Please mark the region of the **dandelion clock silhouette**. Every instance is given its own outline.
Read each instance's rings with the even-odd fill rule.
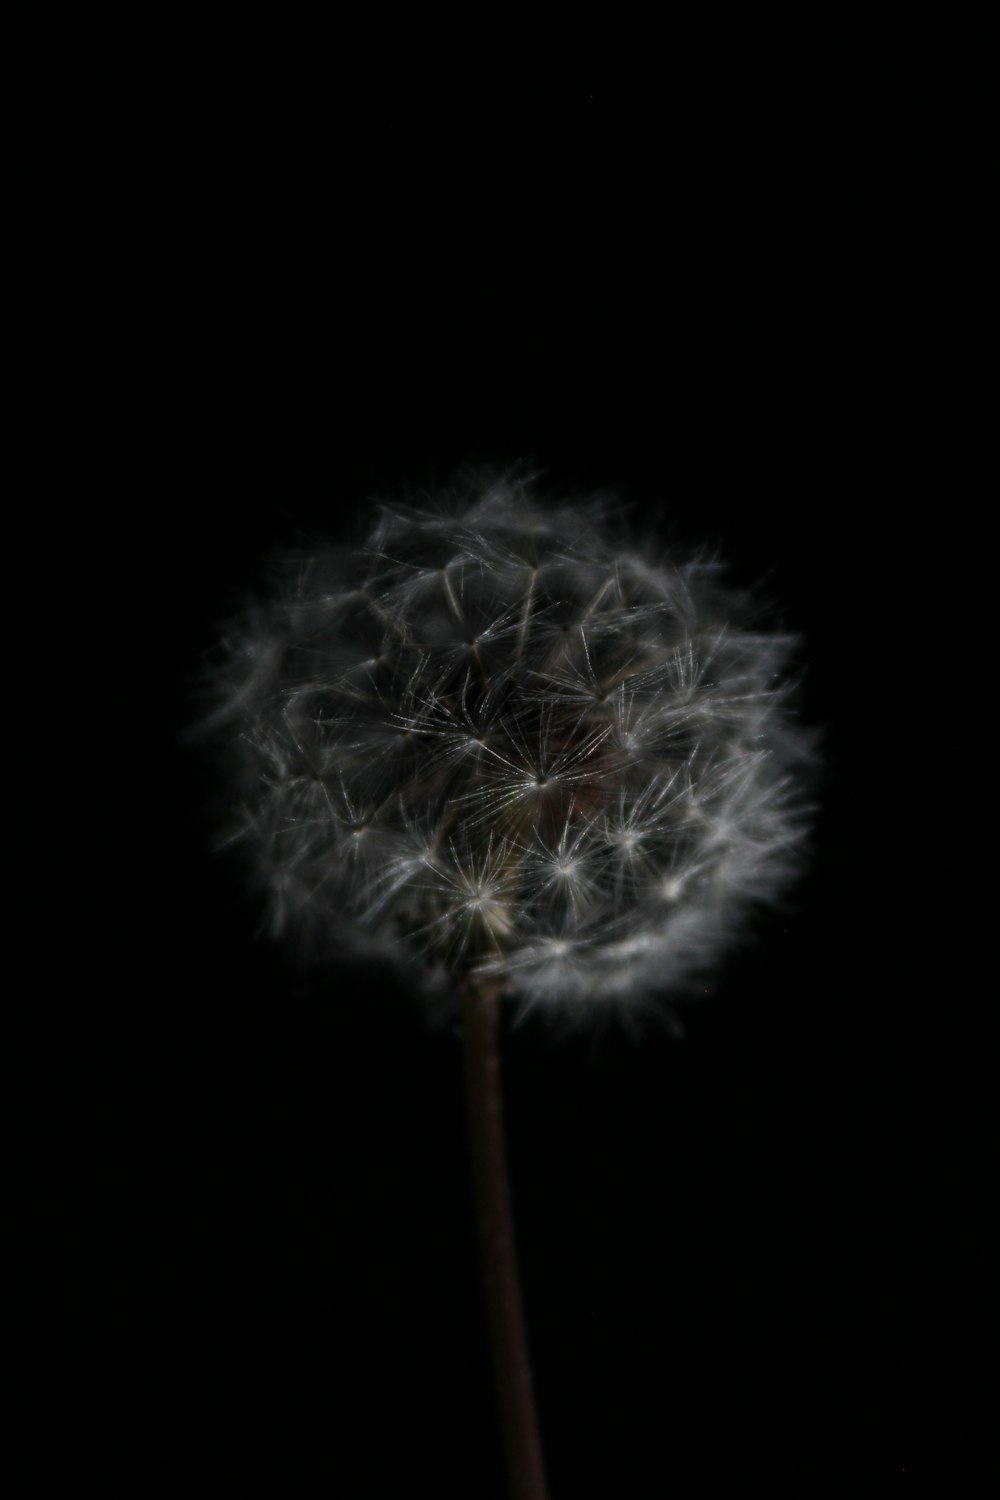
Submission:
[[[501,1013],[538,1010],[560,1026],[586,1026],[603,1014],[663,1013],[696,985],[759,904],[780,894],[802,865],[814,737],[796,720],[791,662],[797,641],[761,622],[754,600],[728,586],[718,562],[706,554],[680,557],[633,542],[602,498],[546,504],[533,479],[477,475],[417,505],[383,504],[370,535],[355,549],[332,544],[284,553],[273,562],[269,591],[230,622],[206,678],[210,703],[202,723],[228,764],[226,840],[243,846],[274,930],[319,963],[350,951],[396,960],[431,1010],[460,1019],[470,1146],[501,1431],[512,1500],[540,1500],[548,1494],[533,1396],[509,1205],[502,1126],[498,1031]]]

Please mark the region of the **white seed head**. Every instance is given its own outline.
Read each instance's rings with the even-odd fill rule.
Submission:
[[[283,555],[268,596],[232,623],[212,669],[209,726],[229,751],[236,779],[229,838],[244,842],[266,895],[273,932],[291,935],[320,957],[352,950],[394,955],[422,985],[490,978],[521,998],[572,1012],[690,988],[739,929],[751,904],[780,895],[801,865],[813,738],[795,719],[788,668],[796,640],[761,628],[746,597],[723,583],[718,565],[703,558],[653,557],[618,538],[601,503],[544,505],[527,481],[501,479],[449,492],[425,507],[385,505],[367,541],[354,552],[331,546]]]

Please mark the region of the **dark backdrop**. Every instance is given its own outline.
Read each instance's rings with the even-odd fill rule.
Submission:
[[[446,479],[461,461],[535,463],[562,494],[608,485],[686,538],[717,541],[741,583],[762,574],[808,643],[807,713],[826,728],[826,762],[814,862],[788,913],[761,920],[758,944],[723,967],[679,1044],[658,1033],[553,1044],[539,1021],[504,1040],[514,1193],[553,1500],[684,1493],[720,1477],[893,1487],[939,1463],[961,1465],[977,1432],[985,1296],[982,989],[969,959],[980,751],[977,594],[968,576],[987,490],[981,239],[985,70],[975,17],[872,4],[760,14],[693,5],[518,20],[502,6],[418,7],[411,16],[177,4],[22,7],[15,59],[27,89],[14,164],[24,187],[20,396],[30,456],[27,640],[42,643],[40,918],[29,992],[47,1026],[27,1140],[40,1165],[38,1464],[54,1462],[100,1493],[306,1492],[306,1467],[335,1495],[501,1496],[465,1165],[457,1042],[428,1029],[387,977],[349,969],[308,984],[255,935],[257,912],[207,847],[212,768],[180,743],[190,678],[229,598],[272,544],[339,527],[373,495]]]

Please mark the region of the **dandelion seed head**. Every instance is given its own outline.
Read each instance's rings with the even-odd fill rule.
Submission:
[[[626,1005],[652,994],[689,992],[737,934],[753,904],[781,894],[802,866],[814,737],[796,719],[790,673],[796,639],[761,627],[751,599],[726,585],[714,559],[655,556],[617,533],[602,502],[546,505],[529,482],[487,476],[444,492],[423,506],[383,505],[361,547],[321,546],[281,557],[266,595],[226,630],[210,673],[211,704],[203,722],[229,757],[232,793],[226,837],[249,852],[274,936],[292,938],[316,958],[354,951],[391,955],[421,982],[495,980],[530,1006],[582,1015],[603,1002]]]

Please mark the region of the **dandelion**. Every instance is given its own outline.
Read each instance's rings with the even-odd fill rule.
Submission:
[[[617,537],[599,504],[544,506],[525,480],[495,479],[422,508],[387,505],[357,552],[332,547],[287,554],[278,564],[271,597],[248,612],[228,632],[212,678],[214,728],[228,731],[239,793],[229,834],[251,852],[275,930],[322,957],[361,947],[398,959],[424,987],[492,980],[528,1009],[536,1005],[577,1020],[597,1006],[636,1007],[653,997],[690,991],[742,927],[749,907],[782,891],[799,866],[805,823],[801,786],[812,742],[791,713],[790,636],[760,629],[750,600],[723,583],[717,563],[703,556],[656,558]],[[488,865],[491,895],[471,909],[467,883]],[[422,839],[441,851],[436,864],[414,857]]]
[[[546,505],[529,479],[475,478],[421,506],[385,504],[363,545],[291,551],[277,560],[268,595],[231,624],[211,667],[209,727],[227,749],[234,777],[227,837],[249,852],[274,931],[320,959],[356,949],[399,961],[421,990],[462,996],[472,1139],[485,1253],[491,1258],[492,1322],[513,1494],[536,1500],[544,1494],[505,1193],[496,1073],[498,999],[577,1023],[601,1010],[628,1012],[689,993],[739,934],[753,905],[779,896],[800,868],[807,820],[804,790],[814,742],[794,714],[793,637],[762,625],[752,599],[728,585],[715,559],[655,554],[619,532],[601,501]]]

